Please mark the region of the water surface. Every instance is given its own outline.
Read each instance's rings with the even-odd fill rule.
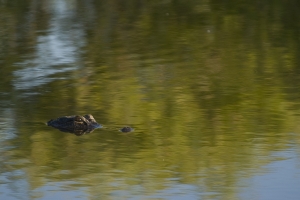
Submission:
[[[181,1],[148,2],[144,1],[82,1],[50,0],[4,1],[0,2],[0,193],[2,199],[211,199],[273,199],[299,199],[300,153],[300,128],[298,124],[300,109],[299,26],[297,22],[300,4],[296,1],[286,2],[271,1],[267,2]],[[92,114],[103,127],[83,136],[62,132],[46,125],[47,120],[66,115],[79,115]],[[117,131],[124,126],[132,126],[136,131],[129,133]]]

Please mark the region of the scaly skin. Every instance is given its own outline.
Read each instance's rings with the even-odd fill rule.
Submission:
[[[83,134],[92,132],[94,129],[99,128],[102,126],[98,123],[96,121],[92,115],[90,114],[89,114],[82,116],[78,115],[70,116],[66,116],[60,117],[56,119],[53,119],[47,122],[47,125],[58,129],[62,131],[67,132],[73,133],[77,135],[81,135]]]

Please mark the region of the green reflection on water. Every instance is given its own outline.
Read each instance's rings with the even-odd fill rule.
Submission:
[[[149,198],[158,194],[159,198],[171,198],[170,193],[175,188],[204,199],[238,199],[240,179],[265,172],[262,167],[274,161],[271,152],[295,148],[299,143],[298,128],[299,94],[298,57],[299,53],[298,26],[287,22],[297,21],[294,6],[284,2],[264,3],[236,3],[232,5],[217,1],[161,2],[86,2],[66,1],[63,8],[58,2],[51,4],[46,0],[35,4],[31,1],[21,4],[2,1],[0,6],[0,62],[2,68],[0,77],[4,84],[0,85],[1,113],[11,112],[8,118],[13,122],[3,122],[3,133],[16,134],[15,138],[2,140],[3,173],[13,173],[20,170],[25,172],[20,176],[12,176],[12,182],[23,178],[28,185],[28,193],[33,190],[47,196],[50,189],[43,189],[50,185],[56,185],[55,191],[72,191],[78,188],[88,188],[82,192],[93,197],[114,198],[144,195]],[[43,123],[58,116],[90,113],[106,128],[96,130],[90,134],[79,137],[52,129]],[[116,130],[128,124],[136,129],[133,133],[123,134]],[[49,51],[49,55],[40,55]],[[54,62],[49,66],[44,64]],[[15,127],[10,131],[9,126]]]

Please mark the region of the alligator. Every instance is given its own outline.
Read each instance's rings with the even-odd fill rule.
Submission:
[[[47,125],[55,128],[60,130],[60,131],[72,133],[78,136],[93,132],[95,129],[103,127],[98,123],[97,123],[93,116],[90,114],[86,114],[88,115],[80,116],[81,115],[66,116],[60,117],[56,119],[51,119],[51,120],[47,122]],[[129,127],[124,127],[119,131],[124,132],[129,132],[133,131],[133,128]]]

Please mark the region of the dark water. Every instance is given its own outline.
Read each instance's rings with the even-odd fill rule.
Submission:
[[[300,46],[299,1],[255,1],[251,2],[231,1],[109,1],[43,0],[12,1],[2,0],[0,4],[0,199],[216,199],[297,200],[300,195]],[[61,132],[44,124],[50,119],[66,115],[82,115],[91,113],[104,127],[82,136]],[[117,130],[124,126],[135,127],[135,132],[122,133]]]

